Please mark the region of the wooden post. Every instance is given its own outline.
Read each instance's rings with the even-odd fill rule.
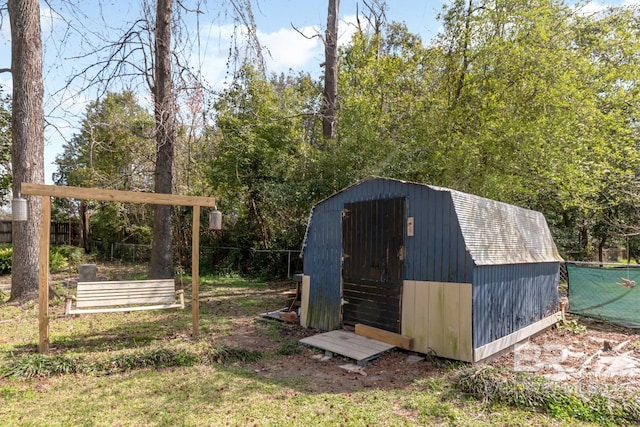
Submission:
[[[48,281],[49,277],[49,257],[50,235],[51,211],[51,197],[42,197],[39,257],[38,267],[39,287],[39,352],[46,355],[49,351],[49,285]]]
[[[192,243],[192,295],[191,299],[192,303],[192,338],[197,339],[199,335],[199,255],[200,233],[200,205],[194,205],[193,208]]]
[[[51,203],[51,197],[63,197],[104,201],[118,201],[128,203],[143,203],[161,205],[172,205],[193,206],[194,212],[192,238],[192,301],[193,337],[197,338],[199,334],[199,274],[200,206],[216,207],[216,200],[212,197],[203,197],[127,191],[62,186],[28,183],[22,183],[21,188],[22,195],[32,195],[43,196],[41,226],[41,238],[39,258],[39,330],[40,338],[39,349],[41,353],[47,353],[49,348],[48,288]]]

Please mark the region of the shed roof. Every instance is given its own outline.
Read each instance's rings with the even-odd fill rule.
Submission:
[[[495,265],[552,262],[564,262],[558,252],[543,214],[539,212],[442,187],[387,178],[371,176],[349,186],[318,203],[319,204],[367,181],[378,179],[398,182],[409,185],[415,185],[436,191],[449,192],[452,201],[466,248],[476,265]],[[303,252],[305,247],[314,209],[312,208],[303,245]]]
[[[563,262],[558,252],[543,214],[539,212],[454,190],[432,186],[428,187],[438,191],[446,191],[450,193],[466,247],[472,258],[477,265],[492,265],[549,262]]]

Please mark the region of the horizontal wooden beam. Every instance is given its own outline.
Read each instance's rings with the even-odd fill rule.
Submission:
[[[374,339],[391,345],[405,349],[411,349],[412,347],[413,339],[405,336],[388,331],[362,324],[355,324],[355,334],[368,338]]]
[[[66,198],[131,203],[164,205],[193,206],[201,206],[216,207],[216,199],[213,197],[202,197],[146,192],[114,190],[93,188],[26,183],[21,183],[21,194],[26,195],[47,196],[51,197]]]

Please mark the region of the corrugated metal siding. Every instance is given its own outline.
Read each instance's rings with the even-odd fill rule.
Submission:
[[[407,217],[414,217],[414,237],[406,237],[405,280],[468,283],[472,281],[473,267],[473,262],[467,253],[456,213],[449,192],[441,191],[419,184],[407,183],[405,193],[408,200]]]
[[[405,237],[404,280],[471,283],[474,264],[466,251],[457,217],[449,193],[445,191],[436,190],[424,185],[381,178],[374,178],[349,187],[317,204],[312,213],[305,239],[304,254],[304,274],[311,276],[309,307],[309,326],[325,330],[335,329],[340,326],[341,260],[342,255],[340,214],[346,203],[402,197],[406,198],[407,216],[414,217],[414,237]]]
[[[332,330],[340,327],[341,292],[340,288],[341,266],[341,255],[340,210],[337,203],[328,203],[321,208],[315,208],[313,215],[313,221],[308,231],[308,245],[305,252],[303,270],[305,274],[310,276],[310,282],[307,323],[310,327],[325,330]]]
[[[308,326],[324,330],[332,330],[340,327],[341,295],[341,258],[342,254],[341,221],[340,215],[346,202],[355,202],[378,199],[401,197],[405,190],[403,181],[380,179],[371,179],[346,189],[317,204],[313,210],[305,238],[303,272],[310,277]]]
[[[562,262],[544,217],[541,213],[488,199],[452,190],[447,190],[451,196],[456,210],[466,245],[476,265],[489,265],[512,264],[548,262]]]
[[[479,266],[475,268],[473,283],[473,340],[474,348],[480,347],[529,325],[557,311],[559,306],[559,298],[557,288],[559,281],[559,263],[540,263],[536,264],[520,264],[496,266]]]
[[[468,250],[470,244],[481,261],[486,253],[486,258],[493,263],[496,259],[490,245],[497,245],[502,248],[499,252],[504,259],[513,259],[509,252],[519,253],[523,248],[532,256],[536,256],[530,245],[548,245],[548,241],[535,241],[536,233],[549,233],[543,216],[533,215],[534,222],[524,226],[533,233],[526,235],[534,241],[518,248],[503,239],[515,230],[495,221],[496,217],[511,222],[516,214],[533,212],[516,207],[507,218],[490,211],[491,206],[511,206],[503,204],[492,205],[488,200],[441,188],[383,178],[371,178],[339,192],[317,204],[312,213],[306,235],[304,248],[304,274],[311,276],[310,282],[308,326],[325,330],[340,328],[341,294],[341,265],[342,247],[340,215],[345,203],[402,197],[406,198],[406,216],[414,218],[414,237],[405,237],[404,280],[443,282],[473,283],[473,333],[474,349],[518,330],[542,318],[558,307],[557,285],[559,277],[559,265],[554,255],[554,262],[517,264],[476,267]],[[466,245],[459,222],[466,224],[466,233],[477,238],[469,238]],[[467,231],[474,224],[479,228],[474,234]],[[453,192],[458,194],[458,205],[454,207]],[[475,209],[473,203],[484,202],[482,209]],[[462,200],[468,200],[469,206],[464,210]],[[479,212],[483,212],[484,222],[480,221]]]

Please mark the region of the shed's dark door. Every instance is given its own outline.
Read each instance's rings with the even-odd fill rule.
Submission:
[[[345,204],[342,226],[343,260],[343,323],[350,325],[360,323],[398,333],[400,332],[400,300],[402,291],[404,239],[404,221],[405,199],[401,198],[378,200]]]

